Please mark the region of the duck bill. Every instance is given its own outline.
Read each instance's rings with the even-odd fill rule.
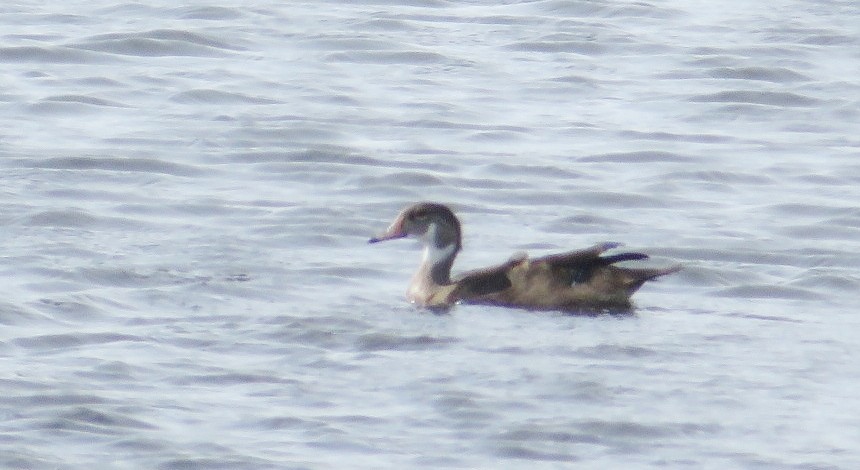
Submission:
[[[387,231],[375,237],[371,238],[368,242],[371,243],[375,243],[390,240],[402,238],[406,237],[407,233],[403,229],[403,221],[398,218],[387,230]]]

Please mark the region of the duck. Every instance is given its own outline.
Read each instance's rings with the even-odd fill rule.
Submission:
[[[370,239],[369,244],[410,237],[419,239],[424,246],[422,261],[409,286],[406,298],[419,307],[446,310],[458,303],[489,305],[534,310],[554,310],[583,313],[629,311],[632,307],[631,297],[645,282],[681,270],[680,264],[662,268],[616,266],[617,263],[647,259],[648,255],[636,252],[605,253],[622,245],[615,242],[604,242],[584,249],[548,255],[532,259],[525,253],[518,253],[502,264],[467,272],[452,279],[451,272],[456,257],[462,248],[461,223],[452,210],[444,204],[433,202],[419,202],[403,209],[384,233]]]

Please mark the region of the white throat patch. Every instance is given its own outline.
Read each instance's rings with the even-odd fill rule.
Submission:
[[[438,248],[435,241],[437,226],[435,223],[430,225],[424,237],[425,248],[423,258],[423,262],[426,264],[435,265],[442,261],[450,258],[456,252],[456,245],[453,243]]]
[[[427,244],[424,251],[423,262],[434,266],[442,261],[450,258],[454,253],[456,248],[455,244],[450,244],[443,247],[439,248],[432,242]]]

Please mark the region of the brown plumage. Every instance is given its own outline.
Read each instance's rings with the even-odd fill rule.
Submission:
[[[604,251],[619,247],[618,243],[603,243],[586,249],[530,259],[525,254],[517,255],[500,265],[466,273],[452,280],[449,275],[455,258],[461,247],[460,222],[449,208],[439,203],[422,202],[404,209],[384,234],[370,240],[371,243],[411,236],[419,237],[425,245],[423,261],[412,281],[406,297],[411,301],[425,307],[448,307],[459,301],[473,303],[546,310],[589,311],[630,309],[630,296],[648,280],[680,270],[680,265],[664,268],[632,268],[613,266],[617,262],[646,259],[647,255],[640,253],[622,253],[603,256]]]

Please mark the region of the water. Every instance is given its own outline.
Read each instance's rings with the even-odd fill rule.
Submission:
[[[789,0],[771,3],[509,1],[505,2],[243,2],[181,6],[173,2],[117,3],[82,0],[41,6],[18,4],[0,6],[0,147],[3,298],[0,302],[0,414],[0,467],[7,468],[624,468],[856,468],[860,461],[856,294],[860,286],[860,103],[860,10],[855,2]],[[653,254],[657,264],[682,262],[687,269],[641,289],[633,316],[582,317],[462,305],[446,316],[417,311],[402,298],[420,253],[410,241],[367,246],[365,239],[385,228],[400,208],[419,199],[451,203],[463,218],[466,241],[455,271],[496,263],[522,249],[537,254],[615,240]]]

